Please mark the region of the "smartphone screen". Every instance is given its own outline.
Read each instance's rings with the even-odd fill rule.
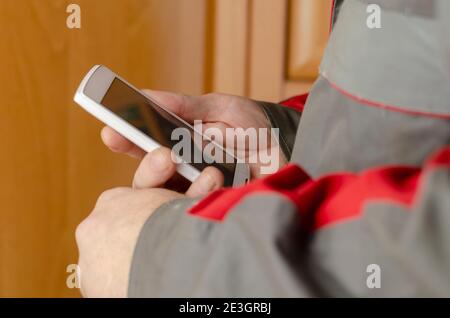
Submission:
[[[202,150],[204,145],[199,145],[194,140],[194,136],[201,140],[202,136],[194,131],[193,127],[180,120],[164,109],[153,102],[119,79],[115,78],[103,99],[101,103],[111,111],[163,146],[171,149],[181,141],[172,137],[172,132],[177,128],[183,128],[188,130],[191,136],[190,141],[190,147],[191,153],[182,153],[181,158],[188,163],[200,171],[211,165],[217,168],[224,174],[224,186],[232,186],[236,167],[236,160],[234,159],[234,163],[219,163],[208,157],[207,158]]]

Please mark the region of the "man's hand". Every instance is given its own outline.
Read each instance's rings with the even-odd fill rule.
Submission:
[[[99,198],[93,212],[77,227],[76,238],[79,251],[79,265],[81,285],[81,292],[84,297],[127,297],[128,279],[134,248],[141,228],[150,215],[160,206],[164,203],[183,196],[178,193],[162,189],[135,190],[128,188],[117,188],[103,193]]]
[[[127,293],[129,272],[135,245],[141,228],[154,211],[164,203],[184,196],[195,197],[204,195],[223,186],[223,175],[215,168],[209,167],[202,171],[201,175],[191,184],[184,194],[162,188],[177,188],[178,184],[175,165],[172,161],[170,149],[160,148],[148,154],[107,126],[102,131],[102,140],[113,151],[127,154],[142,160],[135,174],[132,188],[120,188],[107,191],[100,196],[93,211],[77,228],[76,237],[79,250],[79,263],[82,294],[87,297],[125,297]],[[213,127],[223,130],[227,128],[271,128],[265,115],[256,102],[235,96],[212,94],[199,97],[192,97],[171,93],[146,91],[151,97],[191,123],[195,120],[203,120],[204,128]],[[250,165],[253,177],[259,177],[259,163]],[[243,151],[247,156],[254,155],[255,149],[236,149],[237,153]],[[272,143],[269,147],[279,147]],[[286,161],[280,161],[280,166]]]
[[[229,95],[217,94],[210,94],[198,97],[188,96],[174,93],[155,91],[145,91],[146,94],[159,103],[163,105],[187,121],[192,123],[196,120],[201,120],[203,123],[203,130],[210,128],[216,128],[220,130],[225,138],[223,147],[227,147],[227,141],[225,131],[226,128],[241,128],[245,130],[249,128],[266,128],[270,134],[270,124],[263,111],[255,101],[241,97]],[[141,159],[146,155],[144,151],[126,139],[109,127],[105,127],[102,131],[102,138],[104,143],[114,152],[125,153],[136,158]],[[234,153],[243,158],[249,159],[250,157],[255,158],[258,162],[250,164],[251,173],[253,178],[259,178],[261,175],[261,166],[259,152],[268,150],[258,145],[258,149],[249,149],[246,144],[246,149],[232,149]],[[285,158],[277,143],[272,140],[269,134],[267,145],[271,150],[279,154],[277,161],[280,167],[287,163]]]
[[[161,148],[146,155],[136,173],[133,183],[133,188],[119,188],[106,191],[100,196],[94,209],[91,213],[78,227],[76,231],[76,238],[79,251],[79,263],[82,295],[86,297],[127,297],[128,279],[134,248],[142,226],[155,210],[163,204],[172,200],[186,196],[193,197],[203,195],[222,186],[223,179],[219,171],[213,168],[206,168],[199,177],[189,188],[185,194],[159,188],[172,178],[176,170],[176,165],[172,162],[170,150]]]

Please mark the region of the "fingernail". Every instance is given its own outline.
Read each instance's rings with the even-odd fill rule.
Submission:
[[[216,182],[215,181],[209,174],[205,173],[200,175],[196,182],[201,191],[205,193],[212,191],[216,186]]]
[[[166,157],[163,152],[159,150],[155,150],[151,155],[150,160],[150,164],[153,169],[157,171],[161,171],[167,169],[169,166],[169,160],[171,159],[166,158]]]

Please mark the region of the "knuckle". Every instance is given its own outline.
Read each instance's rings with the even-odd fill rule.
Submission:
[[[92,223],[88,217],[80,223],[77,227],[75,231],[75,238],[78,245],[80,245],[89,232],[92,225]]]
[[[101,228],[102,211],[107,210],[110,205],[110,201],[116,197],[125,193],[127,193],[128,188],[122,187],[124,188],[116,188],[107,190],[101,193],[98,198],[96,205],[92,212],[76,227],[75,232],[75,238],[78,245],[82,244],[82,243],[88,236],[97,231]]]
[[[107,201],[113,199],[113,198],[126,192],[126,188],[112,188],[114,189],[110,189],[106,190],[100,194],[98,198],[97,203],[104,201]]]
[[[107,200],[113,196],[115,192],[115,189],[110,189],[103,191],[99,196],[97,201],[99,202],[102,201]]]

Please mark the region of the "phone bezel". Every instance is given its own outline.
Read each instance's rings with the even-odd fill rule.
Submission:
[[[194,127],[181,118],[158,103],[108,68],[102,65],[95,65],[87,74],[82,81],[75,95],[74,100],[84,109],[98,119],[111,127],[148,153],[160,147],[160,144],[118,116],[101,104],[112,83],[116,78],[120,80],[140,94],[194,130]],[[248,165],[237,161],[235,172],[233,178],[233,186],[238,186],[246,183],[250,178],[250,173]],[[200,175],[200,171],[185,161],[176,166],[178,172],[192,182]]]

